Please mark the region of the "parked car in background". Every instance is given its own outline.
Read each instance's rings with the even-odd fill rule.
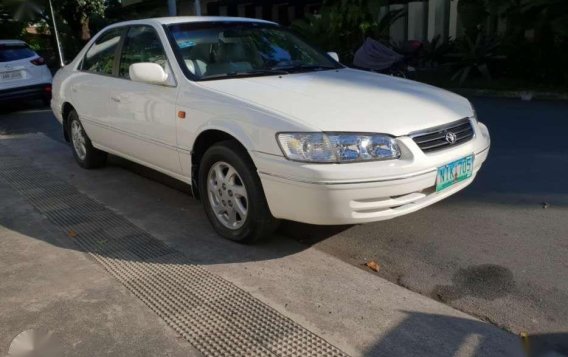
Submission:
[[[434,87],[395,77],[348,68],[336,61],[338,55],[322,53],[277,24],[260,20],[218,17],[171,17],[118,23],[106,28],[93,38],[71,63],[56,73],[51,105],[78,162],[84,169],[104,165],[108,152],[155,169],[192,185],[195,195],[200,197],[210,222],[221,236],[240,242],[255,241],[271,233],[279,219],[326,225],[363,223],[389,219],[410,213],[448,197],[470,184],[488,155],[490,139],[487,127],[478,121],[469,100]]]
[[[0,102],[29,99],[41,99],[46,105],[50,104],[52,75],[43,58],[30,48],[25,42],[18,40],[0,40]]]

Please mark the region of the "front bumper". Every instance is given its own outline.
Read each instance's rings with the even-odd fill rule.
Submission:
[[[256,154],[254,158],[271,213],[277,218],[322,225],[353,224],[370,222],[390,219],[413,212],[439,201],[463,189],[473,181],[488,155],[490,143],[488,130],[482,123],[475,127],[476,135],[471,141],[454,148],[426,155],[408,138],[399,138],[408,150],[405,160],[353,164],[325,165],[308,165],[292,162],[280,157]],[[473,176],[468,179],[439,192],[435,191],[437,168],[471,153],[475,154]]]
[[[51,98],[51,83],[42,83],[44,84],[39,84],[21,87],[10,88],[8,89],[0,90],[0,102],[4,102],[8,101],[30,99],[47,99]],[[49,88],[49,90],[46,89]]]

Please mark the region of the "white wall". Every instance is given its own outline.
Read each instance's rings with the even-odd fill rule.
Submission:
[[[428,22],[427,39],[430,40],[439,35],[443,38],[447,37],[448,31],[446,24],[448,23],[449,19],[448,20],[449,15],[447,7],[449,0],[428,0]]]
[[[390,34],[391,40],[398,43],[406,40],[406,29],[407,31],[406,17],[404,16],[396,20],[390,27]],[[390,6],[390,11],[394,11],[404,9],[407,7],[401,4],[395,4]]]
[[[449,30],[448,34],[450,38],[455,39],[460,35],[461,35],[461,30],[458,24],[458,6],[459,0],[451,0],[450,4],[449,21]]]
[[[426,39],[426,33],[425,29],[426,21],[426,15],[427,3],[422,1],[408,2],[408,40],[418,40],[422,41]]]
[[[449,36],[455,39],[461,35],[461,29],[459,23],[457,8],[459,0],[424,0],[409,2],[407,6],[407,19],[403,18],[398,20],[391,26],[390,31],[391,39],[395,41],[412,40],[432,40],[435,36],[439,35],[444,39]],[[379,12],[379,16],[383,16],[386,12],[387,7],[382,7]],[[390,9],[396,9],[405,5],[391,5]]]

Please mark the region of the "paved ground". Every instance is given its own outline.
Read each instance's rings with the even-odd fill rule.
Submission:
[[[135,171],[133,182],[140,186],[140,192],[130,192],[140,200],[149,193],[165,193],[158,203],[164,211],[170,207],[189,210],[198,231],[205,235],[206,249],[194,249],[196,243],[174,233],[175,227],[160,226],[175,237],[171,242],[184,248],[185,254],[215,270],[224,271],[227,264],[261,261],[262,267],[257,278],[252,272],[250,279],[234,278],[251,290],[277,296],[282,272],[266,274],[264,269],[271,269],[281,256],[298,256],[297,264],[301,266],[305,259],[314,259],[301,254],[324,251],[358,267],[368,259],[376,259],[382,266],[379,275],[410,289],[439,300],[516,332],[527,331],[535,333],[568,331],[568,265],[565,258],[568,254],[568,185],[568,142],[564,138],[568,128],[568,104],[564,102],[527,102],[497,99],[474,99],[480,118],[489,125],[493,135],[493,146],[489,161],[478,177],[478,181],[465,191],[450,199],[415,214],[388,222],[352,227],[323,228],[286,223],[279,233],[282,237],[275,238],[264,246],[244,251],[215,240],[215,248],[209,246],[214,238],[193,199],[179,198],[179,190],[185,189],[158,174],[118,159],[113,159],[111,167],[96,174],[98,180],[108,179],[111,184]],[[409,311],[406,319],[387,317],[388,323],[382,324],[380,341],[365,327],[372,327],[365,322],[361,339],[350,353],[365,351],[368,355],[377,352],[402,352],[400,343],[416,347],[408,337],[425,336],[427,328],[416,330],[416,326],[441,325],[453,320],[427,313]],[[15,106],[4,111],[17,111],[0,116],[0,133],[9,134],[41,132],[56,140],[63,140],[50,112],[20,112],[21,107]],[[314,298],[328,301],[335,292],[337,299],[347,303],[341,292],[331,291],[330,295],[304,285],[278,299],[281,307],[296,304],[292,312],[297,318],[305,315],[303,304],[315,310],[306,320],[319,322],[327,328],[340,318],[333,310],[330,318],[323,320],[320,309],[328,309],[324,304],[314,304]],[[128,211],[141,226],[155,229],[168,215],[143,213],[129,207],[109,190],[101,193],[111,206]],[[345,267],[338,261],[320,268],[322,272],[335,271],[336,266]],[[330,336],[341,336],[342,327],[332,326]],[[97,184],[76,180],[84,186],[94,188]],[[392,326],[394,320],[398,325],[385,335],[387,326]],[[371,301],[356,301],[364,306],[374,306]],[[364,322],[368,314],[361,309],[361,317]],[[366,273],[363,279],[379,280]],[[339,339],[338,346],[350,345]],[[565,334],[554,338],[568,340]],[[459,324],[463,331],[469,323]],[[140,174],[153,179],[147,182]],[[298,246],[289,236],[302,243]],[[304,297],[295,302],[297,294]],[[172,190],[160,183],[179,189]],[[195,227],[185,227],[191,233]],[[435,336],[435,328],[428,337]],[[125,192],[136,191],[127,187]],[[542,208],[545,201],[549,208]]]
[[[26,328],[39,327],[55,331],[67,355],[90,356],[95,345],[105,345],[102,355],[116,355],[132,347],[128,353],[143,355],[175,355],[192,353],[186,341],[202,351],[203,341],[212,335],[225,337],[225,344],[235,341],[235,331],[245,333],[244,340],[248,341],[279,325],[259,325],[266,315],[242,310],[243,300],[234,301],[234,312],[228,311],[214,326],[198,324],[196,328],[214,332],[205,336],[185,335],[183,329],[176,335],[153,316],[149,307],[172,326],[170,317],[199,318],[207,308],[232,306],[232,296],[244,296],[233,289],[220,295],[203,293],[211,290],[208,281],[223,286],[230,284],[251,295],[257,305],[261,303],[350,355],[427,356],[516,356],[521,354],[518,337],[433,300],[398,286],[329,255],[279,234],[259,246],[243,246],[220,239],[209,226],[199,203],[180,191],[133,173],[114,163],[101,170],[88,171],[80,169],[74,162],[68,146],[42,135],[0,137],[1,164],[0,185],[7,198],[0,201],[2,234],[7,245],[0,260],[9,262],[0,271],[0,355],[10,339]],[[168,262],[136,258],[138,246],[129,244],[132,230],[143,231],[150,248],[161,242],[183,258]],[[76,254],[79,247],[68,242],[94,239],[91,235],[102,217],[113,225],[101,228],[108,238],[93,241],[102,249],[97,259],[117,280],[101,275],[101,267]],[[168,289],[165,281],[175,281],[178,271],[195,267],[206,270],[207,278],[181,280],[178,288]],[[62,201],[71,196],[73,202],[84,202],[92,214],[82,215]],[[204,300],[192,307],[188,316],[185,294],[206,296]],[[298,337],[284,334],[267,342],[258,338],[258,344],[269,345]],[[120,239],[127,244],[121,248],[106,250],[110,239]],[[109,261],[129,269],[130,273],[114,273]],[[280,356],[308,356],[308,352],[297,354],[290,348]],[[55,233],[54,224],[60,228],[56,238],[44,234],[43,228]],[[237,330],[234,322],[244,319],[250,322]],[[148,273],[148,269],[159,264],[162,273]],[[21,195],[37,195],[44,198],[21,200]],[[154,280],[159,286],[140,289]],[[148,307],[142,307],[133,295],[138,296]],[[126,219],[137,227],[126,227]],[[50,190],[60,190],[49,198]],[[92,200],[99,202],[94,211]],[[71,231],[68,224],[77,225]],[[62,324],[58,318],[68,318]],[[38,211],[49,219],[38,216]]]
[[[515,332],[528,331],[532,333],[553,332],[568,332],[568,139],[568,102],[526,102],[508,99],[473,99],[480,119],[488,125],[492,134],[492,148],[489,157],[476,182],[463,192],[441,203],[412,215],[387,222],[352,227],[316,244],[319,249],[335,255],[346,261],[357,264],[366,259],[375,259],[382,264],[381,276],[408,288],[447,303],[462,310],[479,316]]]
[[[103,356],[197,356],[197,352],[124,287],[119,284],[100,266],[79,251],[73,242],[33,209],[30,204],[0,179],[0,356],[6,356],[8,347],[15,336],[26,330],[34,329],[55,332],[53,339],[59,345],[64,346],[64,356],[92,355]]]

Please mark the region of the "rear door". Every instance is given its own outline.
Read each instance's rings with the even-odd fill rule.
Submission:
[[[105,147],[110,145],[116,138],[111,126],[109,114],[110,96],[109,90],[113,77],[118,72],[115,63],[118,59],[119,44],[125,27],[113,28],[106,31],[98,37],[86,53],[80,65],[80,71],[72,77],[72,81],[69,85],[74,106],[84,127],[86,132],[96,147]]]
[[[109,89],[111,100],[109,108],[111,124],[116,131],[121,134],[121,139],[112,143],[112,148],[125,154],[130,158],[171,175],[176,176],[181,172],[177,148],[176,129],[176,109],[177,85],[161,39],[156,29],[148,25],[138,25],[130,27],[125,35],[118,65],[118,78],[114,79]],[[149,62],[156,63],[163,67],[170,77],[170,85],[163,85],[135,82],[129,79],[129,65],[141,62]]]

